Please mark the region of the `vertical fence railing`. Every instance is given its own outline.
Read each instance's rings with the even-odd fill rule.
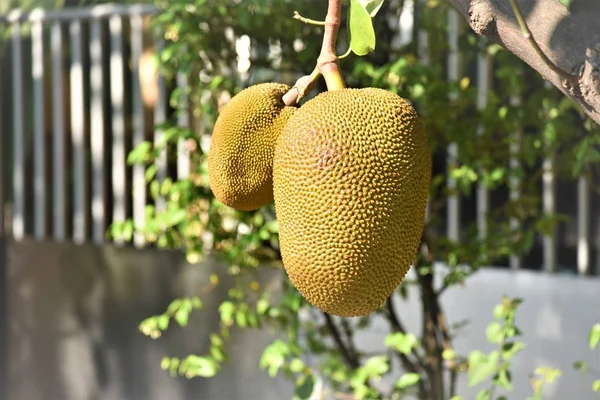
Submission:
[[[132,63],[132,76],[133,86],[132,90],[133,106],[133,145],[136,146],[144,141],[145,124],[144,115],[144,108],[141,95],[140,70],[139,63]],[[133,167],[132,187],[133,207],[133,221],[135,226],[141,226],[144,222],[144,211],[146,200],[146,192],[144,166],[136,163]],[[133,60],[141,60],[143,49],[143,20],[141,15],[133,15],[130,20],[131,24],[131,56]],[[142,234],[136,231],[134,235],[134,244],[139,247],[144,244],[144,238]]]
[[[110,221],[121,221],[127,218],[126,134],[132,134],[134,146],[144,139],[144,109],[141,100],[137,65],[142,53],[143,31],[142,16],[156,12],[154,7],[145,5],[102,5],[93,7],[45,11],[38,9],[28,13],[14,11],[0,17],[0,23],[12,27],[11,56],[12,63],[12,154],[12,237],[21,239],[30,234],[39,239],[49,236],[58,241],[68,240],[68,230],[72,227],[71,239],[79,244],[88,240],[100,245],[105,239],[105,233]],[[23,56],[24,42],[27,38],[24,28],[30,28],[32,97],[25,94],[26,60]],[[143,223],[145,200],[144,188],[137,187],[133,200],[136,222]],[[133,87],[127,88],[124,74],[127,63],[123,48],[125,41],[132,44],[132,75]],[[133,132],[126,132],[125,113],[125,93],[133,93]],[[32,157],[28,156],[26,110],[32,110]],[[156,112],[157,120],[165,120],[166,95],[163,84]],[[138,166],[134,171],[133,182],[143,187],[143,173]],[[132,37],[124,39],[123,19],[129,19]],[[29,163],[33,163],[32,177],[25,176]],[[112,202],[112,215],[106,215],[106,203]],[[66,49],[69,54],[68,64],[65,69],[63,53]],[[33,181],[32,194],[28,192],[27,181]],[[46,73],[51,77],[51,85],[45,85]],[[68,79],[69,92],[64,91],[64,79]],[[50,71],[45,66],[46,57],[50,57]],[[108,26],[108,41],[104,37],[104,26]],[[52,148],[50,161],[46,156],[48,147]],[[44,39],[47,31],[50,38],[48,47]],[[70,104],[70,110],[65,110],[67,96]],[[110,113],[110,124],[106,127],[107,114]],[[63,28],[67,28],[68,36],[63,37]],[[72,209],[69,216],[67,206],[70,202]],[[110,98],[110,106],[106,106],[106,97]],[[53,101],[51,105],[46,104],[48,97]],[[46,132],[46,125],[51,126],[51,132]],[[53,173],[46,173],[49,164]],[[140,238],[136,236],[136,243],[141,244]],[[46,221],[52,225],[50,233]],[[108,63],[106,75],[105,63],[108,58]],[[107,139],[108,130],[113,134]],[[107,165],[110,152],[111,164]],[[110,187],[105,186],[109,177]],[[109,189],[113,198],[108,198]],[[164,175],[164,164],[160,171]]]
[[[189,177],[191,172],[190,157],[186,141],[183,139],[179,139],[177,146],[177,177],[180,179],[184,179]],[[189,100],[187,90],[188,80],[186,75],[181,72],[177,74],[177,85],[180,89],[181,96],[179,100],[179,110],[187,110],[189,106]],[[178,126],[185,129],[191,128],[190,123],[189,116],[186,112],[181,112],[178,118]]]
[[[167,104],[166,97],[166,84],[163,76],[158,76],[158,99],[154,111],[154,123],[156,127],[154,134],[154,141],[157,145],[163,139],[164,133],[161,126],[166,120],[166,108]],[[157,178],[161,181],[167,177],[167,154],[166,150],[162,150],[156,160],[157,170]],[[164,211],[166,207],[166,199],[160,195],[156,200],[156,207],[157,211]],[[163,39],[158,39],[156,43],[156,50],[160,53],[164,47],[164,43]]]
[[[588,181],[583,177],[578,180],[578,190],[577,194],[578,198],[578,204],[577,209],[578,213],[577,224],[578,228],[577,249],[577,269],[578,273],[584,275],[590,273],[590,245],[589,241],[590,221],[590,190]]]
[[[91,173],[92,195],[92,202],[91,206],[92,220],[92,237],[94,242],[101,243],[105,232],[105,223],[104,206],[106,198],[105,194],[104,173],[104,161],[105,145],[104,138],[103,93],[105,85],[105,80],[102,71],[102,60],[104,56],[102,49],[100,20],[96,19],[91,21],[91,36],[89,44],[90,62],[90,89],[91,93],[90,128],[91,161],[92,175]]]
[[[491,81],[491,66],[490,57],[487,52],[479,52],[477,59],[477,107],[481,112],[487,107],[489,92]],[[476,207],[477,207],[476,217],[479,237],[482,238],[486,237],[488,232],[487,221],[487,216],[489,208],[489,190],[482,184],[478,184],[477,189]],[[485,128],[479,125],[477,134],[482,135]]]
[[[17,239],[22,239],[25,233],[24,214],[25,210],[24,185],[24,171],[25,167],[24,163],[23,150],[24,146],[23,141],[24,135],[23,116],[24,112],[23,107],[24,96],[23,83],[22,58],[21,39],[20,35],[21,29],[21,25],[18,21],[12,25],[12,64],[13,74],[12,78],[13,102],[13,163],[12,167],[13,171],[12,178],[13,183],[12,232],[13,236]]]
[[[112,221],[123,221],[127,218],[126,211],[126,167],[124,101],[124,58],[122,44],[123,29],[121,16],[116,15],[109,18],[110,44],[111,49],[110,62],[111,90],[112,120],[112,178],[111,182],[113,197],[113,208]],[[120,238],[116,242],[121,243]]]
[[[83,67],[82,45],[81,36],[82,32],[80,20],[70,21],[69,27],[71,47],[70,84],[71,114],[71,142],[73,158],[72,168],[74,177],[73,182],[72,196],[73,206],[73,238],[75,242],[80,243],[85,241],[86,235],[86,217],[88,208],[86,200],[86,192],[85,190],[87,170],[85,161],[84,128],[84,97],[83,90],[84,86]]]
[[[547,214],[552,214],[556,212],[556,183],[554,167],[554,159],[551,155],[543,160],[542,187],[542,196],[543,212]],[[556,242],[555,229],[551,229],[553,230],[547,234],[543,235],[543,269],[547,272],[555,272],[557,269],[557,261]],[[547,80],[544,84],[545,88],[550,88],[552,86]],[[546,140],[544,140],[543,146],[549,146]]]
[[[450,143],[447,149],[447,155],[448,177],[447,181],[448,189],[454,192],[448,196],[447,207],[447,235],[450,240],[456,241],[460,241],[460,226],[461,206],[459,194],[455,192],[457,189],[456,181],[451,177],[451,172],[459,158],[457,143]],[[459,46],[459,39],[461,24],[460,16],[456,10],[452,9],[448,12],[448,51],[447,68],[448,80],[452,82],[456,82],[460,79],[461,69]],[[450,101],[456,100],[457,96],[457,92],[450,92]]]
[[[39,10],[29,13],[12,12],[0,18],[0,23],[11,26],[12,104],[12,236],[18,240],[29,234],[41,239],[49,234],[54,240],[103,243],[108,224],[131,217],[137,227],[143,225],[147,203],[147,193],[144,166],[134,164],[128,177],[127,152],[145,140],[160,142],[164,134],[159,127],[167,119],[167,81],[158,74],[158,98],[154,105],[152,122],[145,118],[146,110],[143,99],[140,64],[146,44],[144,16],[156,12],[152,6],[101,5],[93,7],[46,12]],[[589,273],[591,262],[590,210],[591,189],[584,179],[578,181],[577,202],[577,271],[581,274]],[[448,30],[447,80],[457,83],[463,76],[459,39],[464,27],[462,17],[453,9],[447,14]],[[169,160],[165,150],[156,161],[158,179],[168,177],[168,165],[175,161],[177,178],[189,177],[191,165],[185,139],[177,143],[176,160]],[[477,59],[477,109],[484,110],[492,87],[492,65],[489,54],[481,53]],[[419,1],[407,0],[398,18],[397,37],[401,46],[411,41],[418,15]],[[555,212],[556,182],[553,171],[552,159],[544,160],[542,183],[543,212]],[[461,240],[461,197],[453,193],[447,200],[447,236],[452,240]],[[482,186],[478,186],[475,194],[476,222],[480,236],[485,237],[492,193]],[[553,273],[557,268],[557,242],[555,234],[542,237],[543,269]],[[519,167],[518,153],[521,131],[512,132],[508,165],[513,168]],[[427,32],[420,27],[417,32],[419,58],[424,64],[429,62]],[[180,91],[180,108],[187,108],[189,101],[186,89],[188,80],[186,74],[178,73],[175,82]],[[22,33],[27,26],[31,32],[31,67],[27,69]],[[460,157],[456,143],[447,146],[447,167],[450,172]],[[512,176],[509,180],[509,198],[515,200],[520,199],[519,180]],[[191,128],[189,114],[181,113],[176,120],[180,127]],[[25,94],[24,78],[31,73],[32,97]],[[31,110],[33,122],[32,131],[29,136],[26,114]],[[144,236],[136,233],[133,240],[136,246],[144,245]],[[509,262],[512,268],[519,268],[522,260],[512,256]],[[159,197],[156,201],[157,210],[164,210],[167,200]],[[447,182],[449,190],[456,190],[456,182],[449,176]],[[512,107],[518,107],[521,99],[514,95],[510,101]],[[127,122],[127,101],[131,101],[131,124]],[[161,39],[152,38],[157,51],[163,46]],[[32,138],[32,157],[28,157],[28,137]],[[511,228],[518,230],[517,220],[510,220]],[[70,110],[63,108],[68,97]],[[456,100],[456,93],[451,93],[450,100]],[[46,132],[46,125],[51,125],[51,133]],[[32,177],[26,176],[26,171],[32,171]],[[48,145],[52,150],[47,160]],[[44,40],[47,31],[51,40]],[[49,76],[51,85],[44,84]],[[49,97],[52,105],[44,104]],[[51,175],[45,171],[51,165]],[[30,190],[27,182],[34,182]]]
[[[522,132],[518,129],[510,134],[509,143],[509,167],[511,170],[515,170],[520,167],[520,162],[518,156],[520,149],[520,145]],[[509,188],[509,197],[510,201],[516,201],[521,197],[520,182],[519,176],[511,175],[508,182]],[[514,270],[521,268],[521,261],[518,256],[512,255],[509,260],[509,267]],[[521,98],[519,94],[515,94],[510,97],[510,105],[515,108],[518,108],[521,104]],[[514,217],[510,219],[509,224],[511,231],[517,232],[520,226],[518,219]]]
[[[10,321],[9,312],[9,282],[7,244],[7,233],[5,230],[5,212],[4,203],[6,190],[5,169],[5,165],[3,159],[6,152],[6,141],[7,137],[0,128],[0,400],[8,400],[9,367],[10,361],[9,349],[10,349],[8,333]],[[4,110],[6,98],[5,92],[6,88],[3,80],[4,74],[4,69],[2,64],[0,64],[0,110]],[[4,126],[4,115],[0,111],[0,127]],[[0,42],[0,52],[4,51],[4,46]]]
[[[32,24],[32,73],[34,88],[33,98],[34,138],[34,219],[34,233],[36,238],[41,239],[45,237],[46,233],[46,176],[45,172],[46,168],[46,141],[44,129],[45,116],[44,113],[44,61],[43,28],[41,20],[35,20]]]
[[[52,66],[52,114],[53,146],[52,150],[53,156],[53,211],[53,236],[55,240],[61,241],[66,238],[66,181],[64,172],[66,168],[65,158],[66,154],[65,149],[65,120],[64,122],[65,111],[62,106],[65,93],[63,91],[63,63],[62,50],[63,48],[62,27],[60,22],[56,21],[52,23],[51,40]]]

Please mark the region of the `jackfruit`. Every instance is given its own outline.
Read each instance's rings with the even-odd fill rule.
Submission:
[[[275,146],[277,138],[288,119],[297,108],[285,105],[282,100],[283,95],[290,89],[287,85],[278,83],[263,83],[246,88],[233,97],[222,109],[214,125],[207,159],[208,165],[209,185],[215,197],[224,204],[237,210],[248,211],[257,209],[273,201],[272,166]]]
[[[347,317],[364,316],[379,308],[398,286],[414,261],[424,227],[432,164],[430,147],[423,123],[414,108],[405,100],[393,93],[377,88],[354,89],[348,88],[322,93],[302,105],[288,121],[276,144],[273,173],[275,209],[279,227],[280,248],[284,267],[291,281],[303,297],[314,306],[330,314]]]

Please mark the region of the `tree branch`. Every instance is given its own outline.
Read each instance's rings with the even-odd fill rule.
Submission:
[[[342,0],[329,0],[327,15],[324,22],[324,32],[321,50],[315,70],[308,76],[304,76],[298,80],[291,90],[283,96],[283,100],[286,105],[293,105],[300,101],[303,96],[310,91],[317,78],[322,74],[325,80],[329,91],[346,88],[339,67],[339,61],[337,56],[335,47],[337,39],[337,35],[341,22]],[[294,18],[305,22],[321,24],[317,21],[307,19],[301,16],[296,12]]]
[[[522,32],[509,1],[501,0],[446,0],[462,14],[471,28],[477,33],[504,47],[526,63],[578,104],[586,114],[600,125],[600,17],[600,3],[596,0],[579,0],[572,3],[570,12],[557,0],[541,0],[531,1],[519,0],[519,9],[523,11],[528,26],[533,29],[535,41],[549,62],[545,61],[532,46],[529,38]]]
[[[410,359],[407,354],[396,352],[405,370],[409,372],[421,374],[421,370],[425,370],[427,367],[424,361],[416,351],[412,351],[416,359],[416,362]],[[403,334],[407,332],[405,328],[398,318],[391,296],[387,300],[386,304],[388,312],[388,317],[394,332],[399,332]],[[419,391],[419,398],[425,398],[426,392],[425,382],[421,379],[418,383]]]
[[[345,362],[350,368],[355,369],[359,367],[359,362],[355,354],[352,354],[348,348],[348,347],[343,341],[339,331],[332,318],[328,313],[322,311],[326,321],[326,324],[332,336],[334,341],[340,350],[342,356]]]
[[[392,326],[393,331],[405,334],[408,332],[398,318],[391,297],[387,299],[386,305],[388,312],[390,322]],[[400,358],[402,362],[406,369],[412,372],[418,373],[418,367],[425,368],[425,363],[419,354],[415,352],[414,355],[416,359],[416,363],[407,356],[407,355],[399,353]]]
[[[443,358],[442,357],[443,346],[440,342],[439,315],[439,306],[433,285],[433,274],[429,273],[425,275],[418,273],[421,289],[421,297],[423,317],[423,343],[426,353],[425,363],[430,383],[431,391],[430,396],[432,400],[441,400],[445,399],[444,392]]]

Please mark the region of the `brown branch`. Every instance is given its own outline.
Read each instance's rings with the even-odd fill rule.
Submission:
[[[408,332],[399,319],[396,312],[395,307],[390,296],[387,300],[386,304],[391,325],[394,332],[399,332],[405,335]],[[398,353],[405,368],[412,372],[419,373],[418,368],[425,368],[425,363],[421,356],[417,352],[413,352],[415,359],[416,357],[416,362],[410,359],[406,354]]]
[[[430,396],[431,400],[445,400],[444,389],[443,361],[442,354],[443,348],[440,344],[439,329],[439,311],[436,294],[433,287],[433,276],[431,272],[425,275],[418,273],[421,289],[421,296],[423,319],[422,323],[423,335],[423,344],[426,354],[425,359],[426,369],[430,384],[431,391]]]
[[[443,344],[444,350],[448,350],[452,349],[452,339],[450,333],[450,331],[445,314],[441,305],[439,302],[439,295],[436,295],[435,298],[438,310],[438,324],[440,331],[442,335],[444,346]],[[457,364],[455,360],[449,360],[448,363],[448,367],[450,371],[450,377],[449,396],[450,398],[454,397],[456,393],[456,389],[458,374]]]
[[[345,343],[343,341],[340,333],[331,316],[327,313],[322,311],[326,321],[326,324],[332,336],[334,341],[340,350],[342,357],[347,365],[351,368],[354,369],[358,368],[360,364],[355,354],[352,354]]]
[[[326,80],[328,90],[337,90],[345,87],[339,68],[339,61],[336,54],[336,48],[337,35],[341,22],[342,0],[329,0],[327,15],[325,21],[325,27],[322,45],[321,52],[317,61],[317,67]]]
[[[570,12],[557,0],[540,0],[532,1],[518,0],[519,7],[527,17],[528,26],[533,29],[533,35],[538,46],[546,56],[549,62],[545,62],[531,45],[530,38],[524,36],[513,11],[510,2],[505,0],[446,0],[462,14],[472,29],[477,33],[504,47],[527,64],[579,105],[586,114],[600,125],[600,72],[594,56],[600,54],[600,17],[600,3],[596,0],[580,0],[573,2]],[[577,76],[567,80],[560,70]]]
[[[420,373],[427,368],[425,362],[415,350],[413,353],[416,361],[412,360],[407,354],[396,352],[397,355],[404,369],[409,372],[422,374]],[[407,333],[405,328],[397,316],[391,297],[388,297],[386,304],[388,312],[388,317],[394,332],[399,332],[403,334]],[[425,398],[426,394],[426,388],[425,383],[422,379],[418,381],[419,393],[419,398]]]
[[[345,87],[339,68],[339,62],[335,48],[338,32],[341,22],[342,0],[329,0],[327,15],[324,23],[324,32],[321,50],[315,69],[311,75],[301,77],[289,92],[284,95],[283,100],[286,105],[293,105],[298,103],[305,94],[309,92],[319,75],[323,75],[327,84],[328,90],[339,90]],[[297,12],[293,18],[299,19]]]
[[[347,319],[343,318],[341,320],[342,329],[344,333],[350,354],[356,359],[358,360],[359,358],[358,353],[355,346],[353,338],[353,333],[349,323]]]
[[[447,282],[444,282],[440,288],[436,291],[436,295],[439,297],[440,296],[451,286],[450,282],[446,281]]]

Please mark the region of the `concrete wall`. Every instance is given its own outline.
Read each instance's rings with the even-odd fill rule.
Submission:
[[[10,363],[9,400],[98,400],[279,399],[291,392],[286,381],[270,380],[266,373],[257,368],[262,349],[273,339],[269,333],[249,330],[234,335],[229,351],[230,362],[216,379],[174,379],[159,368],[162,356],[184,356],[191,353],[202,354],[208,347],[208,334],[216,328],[219,320],[217,309],[219,303],[227,296],[227,283],[223,267],[214,262],[192,267],[186,264],[180,255],[175,253],[103,247],[79,246],[27,241],[9,244],[11,358]],[[188,329],[172,328],[158,340],[151,340],[140,333],[137,328],[140,321],[154,314],[161,313],[176,296],[191,295],[206,282],[213,271],[223,276],[226,282],[204,299],[206,311],[194,313]],[[261,279],[265,281],[277,277],[265,275]]]
[[[273,337],[271,333],[251,330],[236,333],[229,348],[230,362],[216,378],[188,380],[170,377],[158,367],[164,355],[183,356],[190,353],[203,353],[208,347],[208,334],[218,323],[217,305],[225,298],[228,285],[224,267],[211,260],[199,266],[188,266],[178,253],[70,245],[26,241],[9,244],[10,316],[11,347],[9,399],[28,400],[185,400],[189,399],[248,400],[291,399],[291,387],[286,381],[271,379],[257,367],[263,348]],[[600,279],[544,275],[528,272],[511,273],[505,270],[484,270],[468,281],[466,287],[449,290],[442,301],[452,323],[468,318],[470,322],[455,342],[459,352],[476,348],[490,350],[485,338],[485,326],[492,318],[492,308],[504,295],[525,297],[516,321],[522,329],[527,348],[517,359],[513,374],[515,389],[507,398],[522,399],[531,394],[527,376],[539,365],[563,368],[563,378],[547,389],[545,398],[561,400],[593,399],[588,378],[584,381],[570,368],[574,360],[583,359],[600,370],[600,352],[591,353],[587,345],[587,334],[592,324],[600,320]],[[194,315],[188,329],[171,328],[160,340],[152,340],[140,334],[136,327],[142,319],[163,311],[174,297],[193,294],[214,271],[222,276],[226,283],[203,298],[207,309]],[[417,293],[411,291],[408,302],[398,302],[399,313],[410,329],[419,332],[420,305]],[[376,320],[370,330],[357,337],[358,347],[366,350],[379,348],[383,337],[388,331],[384,320]],[[277,272],[263,274],[260,280],[275,282],[280,278]],[[474,398],[462,379],[459,386],[467,399]],[[388,387],[393,381],[385,380],[381,384]]]

